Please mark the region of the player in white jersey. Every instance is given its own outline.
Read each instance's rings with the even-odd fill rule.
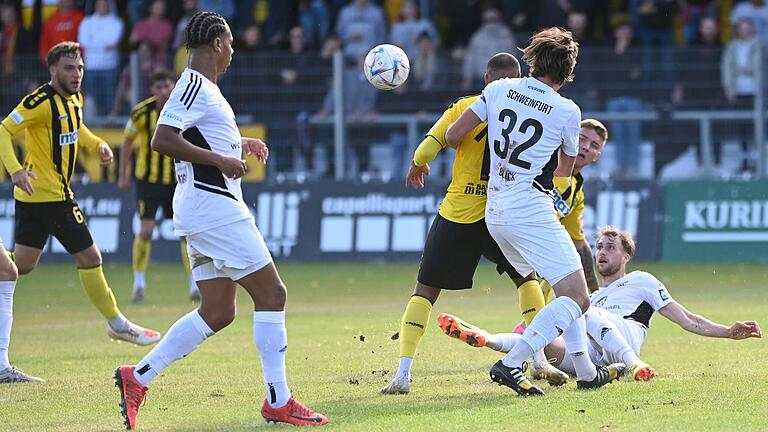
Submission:
[[[323,425],[329,420],[293,399],[287,384],[285,365],[287,342],[285,315],[286,290],[278,274],[266,245],[242,196],[239,179],[247,172],[241,152],[253,155],[265,163],[268,157],[267,147],[261,140],[241,137],[231,108],[216,83],[232,60],[232,33],[224,18],[214,12],[197,12],[186,26],[186,41],[189,52],[188,68],[184,71],[160,114],[152,145],[152,149],[176,159],[177,184],[173,201],[175,230],[177,235],[186,237],[193,276],[198,286],[201,298],[200,307],[176,321],[159,344],[134,366],[119,366],[113,375],[121,396],[121,413],[128,429],[135,429],[137,412],[144,399],[148,384],[173,362],[187,356],[203,341],[231,323],[236,313],[236,284],[243,286],[254,302],[254,337],[261,360],[267,396],[262,405],[261,414],[268,421],[288,423],[301,426]]]
[[[558,94],[560,87],[572,79],[578,53],[578,44],[569,32],[554,27],[537,32],[523,51],[523,59],[529,66],[529,78],[497,80],[487,85],[482,94],[448,129],[445,140],[452,146],[481,122],[487,120],[491,163],[486,210],[486,221],[489,231],[509,261],[522,276],[537,273],[550,282],[557,297],[536,316],[522,336],[523,341],[492,367],[490,373],[492,381],[508,386],[521,395],[544,395],[524,375],[528,359],[558,336],[563,335],[577,371],[577,387],[582,389],[599,387],[618,378],[625,365],[595,366],[586,354],[588,343],[582,314],[590,307],[586,281],[579,256],[564,227],[559,223],[550,192],[534,180],[556,151],[559,162],[554,176],[570,178],[577,155],[581,117],[580,110],[576,104]]]
[[[18,276],[18,270],[15,264],[8,255],[0,238],[0,384],[28,382],[42,382],[42,379],[27,374],[10,364],[8,356],[8,352],[13,316],[13,297]]]
[[[639,381],[649,380],[656,375],[656,371],[639,358],[653,315],[657,312],[686,330],[698,335],[739,340],[761,336],[760,325],[754,321],[738,321],[729,326],[718,324],[691,312],[672,298],[664,284],[648,272],[636,271],[626,274],[626,266],[636,251],[635,243],[630,233],[609,226],[601,229],[596,244],[596,255],[597,269],[603,280],[603,287],[592,294],[590,308],[585,314],[588,334],[592,337],[588,353],[595,363],[605,365],[615,361],[622,361],[630,366],[627,373]],[[451,335],[461,340],[480,333],[487,347],[506,353],[520,341],[521,336],[514,333],[488,334],[486,331],[465,322],[463,326],[464,335]],[[562,338],[557,338],[544,349],[547,357],[554,360],[553,364],[566,373],[575,374],[572,363],[565,353],[565,344]]]

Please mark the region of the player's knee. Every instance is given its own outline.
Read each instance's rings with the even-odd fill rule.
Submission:
[[[152,230],[141,230],[138,234],[139,238],[144,241],[151,241],[152,235]]]
[[[25,275],[29,273],[36,267],[36,263],[16,263],[17,275]]]
[[[287,298],[287,289],[284,284],[281,283],[273,288],[271,297],[272,307],[276,310],[282,310],[285,306]]]
[[[209,313],[205,320],[211,329],[215,332],[219,331],[226,327],[234,321],[236,314],[236,309],[234,305],[230,308],[228,308],[221,310],[219,310],[214,313]]]

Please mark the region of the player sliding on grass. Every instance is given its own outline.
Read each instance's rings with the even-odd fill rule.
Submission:
[[[131,323],[119,310],[112,291],[105,278],[102,267],[102,256],[93,239],[70,185],[79,148],[83,147],[99,157],[103,166],[112,163],[113,154],[109,146],[87,128],[83,121],[84,98],[80,90],[84,74],[82,54],[79,44],[72,42],[61,42],[50,49],[47,57],[50,81],[28,94],[2,122],[0,129],[0,157],[14,184],[15,214],[14,253],[10,254],[20,274],[30,273],[37,265],[50,236],[54,236],[74,259],[81,283],[92,303],[108,322],[107,332],[109,337],[141,345],[153,344],[160,339],[160,334]],[[22,166],[16,158],[11,137],[24,131],[27,154]]]
[[[278,274],[266,245],[243,198],[239,179],[247,172],[242,156],[243,149],[265,163],[268,157],[268,149],[261,140],[241,137],[231,108],[216,83],[229,66],[233,55],[231,30],[223,17],[213,12],[197,12],[186,26],[186,41],[189,52],[188,68],[184,71],[160,114],[152,144],[153,149],[176,159],[177,186],[174,196],[174,226],[177,235],[186,236],[192,269],[201,297],[200,307],[175,322],[158,345],[134,366],[119,366],[113,375],[120,392],[122,415],[127,429],[135,429],[138,410],[144,400],[148,385],[170,364],[188,355],[207,339],[231,323],[235,318],[237,284],[244,287],[254,302],[253,324],[255,341],[261,358],[266,394],[260,413],[266,420],[304,426],[324,425],[328,419],[303,405],[292,396],[287,383],[285,364],[287,345],[285,314],[286,289]]]
[[[528,359],[562,333],[577,373],[577,388],[584,389],[600,387],[618,378],[625,365],[594,366],[587,354],[588,341],[582,316],[589,306],[587,285],[579,256],[568,234],[558,220],[552,204],[551,184],[541,184],[537,178],[555,153],[559,161],[554,176],[570,177],[578,152],[581,112],[576,104],[557,93],[566,82],[572,81],[578,53],[578,45],[571,33],[557,28],[549,28],[536,33],[523,51],[523,58],[529,65],[530,77],[498,80],[487,85],[482,94],[446,131],[446,143],[454,146],[485,120],[488,124],[488,142],[490,158],[490,175],[485,220],[489,232],[518,273],[525,275],[537,273],[550,282],[557,297],[537,314],[522,336],[522,342],[490,368],[490,376],[493,381],[511,388],[521,395],[544,395],[542,391],[531,383],[525,375]]]
[[[528,323],[544,305],[544,298],[537,280],[532,274],[523,278],[505,258],[495,241],[491,237],[484,221],[488,173],[487,125],[481,124],[457,144],[451,184],[429,231],[420,265],[416,286],[403,314],[399,335],[399,367],[393,379],[379,391],[384,394],[405,394],[410,392],[410,370],[420,341],[424,334],[432,308],[442,290],[461,290],[471,288],[475,271],[482,255],[495,263],[500,274],[506,273],[518,288],[521,313]],[[405,184],[419,189],[424,186],[424,175],[429,175],[429,164],[446,145],[445,132],[448,126],[460,116],[464,109],[478,99],[478,95],[457,99],[445,112],[430,130],[416,150]],[[484,78],[486,84],[501,78],[519,78],[520,66],[515,57],[507,53],[498,53],[489,60]],[[541,351],[541,361],[534,363],[542,376],[551,378],[560,385],[568,378],[547,363]],[[551,184],[551,175],[556,163],[556,159],[543,170],[540,181]]]
[[[671,297],[664,285],[648,272],[636,271],[626,274],[626,266],[637,249],[630,233],[606,226],[599,232],[596,257],[598,271],[602,277],[604,286],[592,294],[591,306],[585,314],[587,329],[591,342],[589,349],[590,358],[597,364],[605,365],[618,361],[631,365],[627,373],[639,381],[650,380],[657,372],[638,357],[646,337],[653,313],[656,311],[689,332],[704,336],[741,340],[761,336],[760,325],[754,321],[736,322],[729,327],[715,323],[691,312]],[[439,321],[450,325],[441,326],[448,335],[478,347],[485,346],[497,351],[508,352],[523,338],[515,333],[492,334],[448,314],[440,314]],[[571,375],[575,373],[572,362],[565,355],[565,345],[562,338],[557,338],[544,349],[548,358],[554,359],[554,365]]]

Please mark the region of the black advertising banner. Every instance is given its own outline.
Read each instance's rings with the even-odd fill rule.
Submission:
[[[279,260],[318,261],[330,260],[353,261],[418,260],[428,231],[445,192],[446,182],[430,182],[421,190],[405,189],[404,182],[378,183],[361,183],[321,181],[302,184],[285,184],[243,183],[243,196],[252,211],[257,224],[275,258]],[[585,185],[586,204],[584,214],[584,225],[588,240],[592,243],[597,227],[609,224],[630,231],[638,240],[637,260],[654,260],[659,258],[661,188],[654,182],[590,182]],[[133,237],[139,228],[139,220],[135,213],[135,192],[122,193],[112,184],[88,184],[75,188],[76,198],[87,219],[90,230],[106,261],[130,261]],[[152,260],[178,261],[180,253],[178,239],[173,233],[172,221],[164,221],[158,224],[153,237]],[[4,184],[0,201],[0,234],[7,248],[12,249],[14,204],[9,185]],[[70,260],[58,241],[51,240],[46,247],[46,260]]]

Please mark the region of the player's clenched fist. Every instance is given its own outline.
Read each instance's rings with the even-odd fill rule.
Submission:
[[[110,147],[107,144],[103,143],[98,146],[98,151],[100,158],[101,166],[106,166],[112,163],[113,159],[113,153]]]
[[[219,159],[217,164],[217,168],[226,176],[230,178],[236,179],[242,177],[245,173],[247,171],[247,167],[244,161],[238,158],[231,157],[222,155]]]

